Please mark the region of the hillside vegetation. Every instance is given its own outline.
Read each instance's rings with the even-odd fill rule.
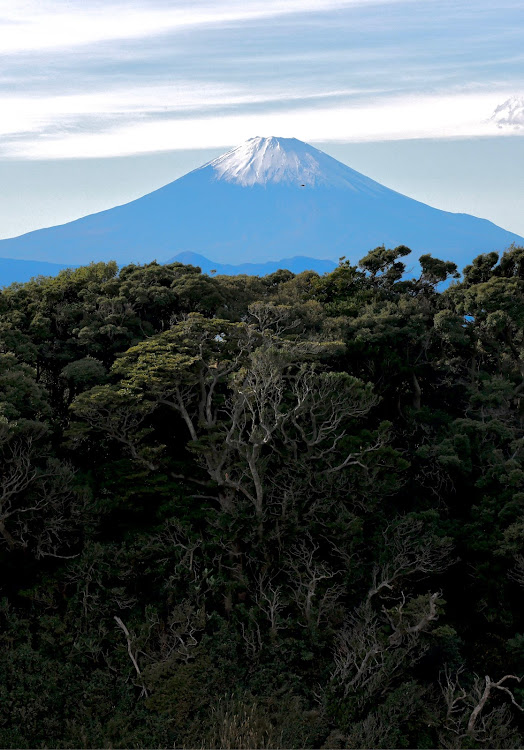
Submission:
[[[455,264],[422,256],[420,278],[402,281],[408,248],[372,250],[356,267],[344,261],[331,274],[277,272],[265,277],[205,276],[194,266],[96,264],[5,288],[0,294],[0,646],[0,747],[371,748],[518,748],[524,745],[524,431],[524,247],[477,257],[458,280]]]

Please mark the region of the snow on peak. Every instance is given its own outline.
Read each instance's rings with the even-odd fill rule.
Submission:
[[[344,187],[357,191],[377,193],[386,190],[381,185],[355,171],[319,150],[295,138],[281,138],[273,137],[254,137],[203,166],[201,169],[212,168],[215,179],[237,184],[247,187],[277,183],[302,187]]]

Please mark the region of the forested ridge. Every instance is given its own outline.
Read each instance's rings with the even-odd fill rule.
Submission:
[[[5,288],[0,294],[0,747],[371,748],[516,748],[524,746],[524,430],[524,247],[480,256],[459,275],[454,264],[422,255],[420,277],[405,281],[408,248],[375,248],[355,267],[345,260],[330,274],[278,272],[265,277],[203,275],[191,265],[99,263]]]

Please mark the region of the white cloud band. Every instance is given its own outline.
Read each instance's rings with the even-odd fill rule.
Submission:
[[[494,135],[500,133],[496,123],[488,118],[504,95],[496,93],[403,97],[378,100],[373,103],[359,106],[304,107],[257,114],[235,114],[188,117],[138,118],[120,125],[114,123],[104,129],[103,124],[97,132],[70,132],[55,125],[51,133],[4,140],[3,157],[31,159],[90,158],[200,148],[230,146],[255,135],[293,136],[306,141],[334,141],[347,142],[393,140],[417,138],[450,138]]]

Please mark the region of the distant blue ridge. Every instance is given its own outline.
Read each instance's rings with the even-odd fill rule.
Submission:
[[[218,275],[255,275],[264,276],[275,272],[281,269],[286,269],[297,274],[307,270],[315,271],[320,274],[329,273],[338,266],[334,261],[311,258],[303,256],[297,256],[276,261],[270,261],[259,263],[226,264],[214,262],[199,254],[187,251],[178,254],[166,262],[166,264],[177,262],[200,267],[203,273],[209,274],[213,271]]]
[[[0,287],[4,287],[16,282],[21,283],[28,282],[31,278],[39,276],[56,276],[62,270],[66,268],[73,268],[78,266],[51,263],[42,261],[24,260],[18,260],[6,258],[0,258]]]
[[[331,271],[338,265],[332,261],[297,256],[292,258],[262,263],[224,264],[214,262],[199,254],[187,251],[179,254],[163,264],[167,264],[176,262],[200,267],[203,273],[210,274],[212,270],[218,275],[254,275],[265,276],[281,269],[287,269],[297,274],[309,269],[323,275]],[[75,268],[79,266],[57,264],[39,261],[0,258],[0,287],[4,287],[16,282],[23,283],[28,281],[35,277],[42,276],[50,277],[55,276],[62,270],[68,268]]]

